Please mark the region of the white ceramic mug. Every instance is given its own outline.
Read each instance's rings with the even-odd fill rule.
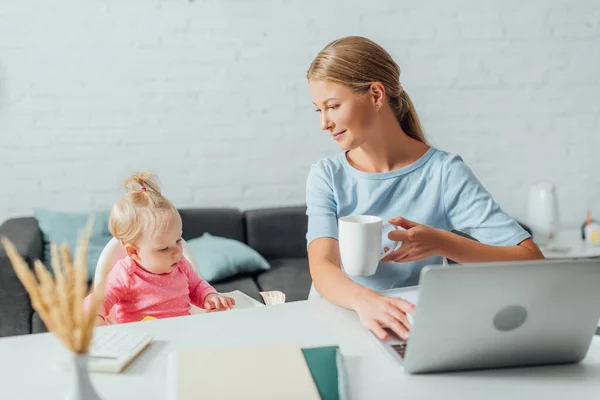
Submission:
[[[387,225],[392,225],[396,229],[400,229],[396,226],[388,223],[384,224],[381,218],[376,216],[362,215],[346,216],[339,219],[338,224],[339,236],[338,236],[341,259],[344,271],[349,275],[358,275],[367,276],[375,273],[380,260],[395,250],[400,242],[394,242],[393,247],[383,254],[381,252],[383,228]]]

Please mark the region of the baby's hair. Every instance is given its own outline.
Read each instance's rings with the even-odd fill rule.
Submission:
[[[168,229],[173,221],[180,217],[178,211],[174,205],[161,194],[157,176],[150,172],[141,172],[128,177],[123,184],[127,191],[126,195],[117,202],[111,209],[109,220],[109,230],[116,239],[123,243],[132,243],[138,239],[144,230],[149,230],[152,238]]]

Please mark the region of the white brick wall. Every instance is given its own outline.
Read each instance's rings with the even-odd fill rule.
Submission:
[[[0,220],[13,216],[30,214],[35,206],[77,210],[108,208],[119,194],[119,182],[133,170],[153,169],[160,175],[166,194],[179,206],[232,206],[247,208],[303,203],[305,178],[312,161],[339,151],[328,135],[320,132],[304,75],[312,59],[327,42],[341,36],[356,34],[370,37],[390,51],[402,68],[402,80],[415,103],[432,144],[461,154],[504,208],[518,218],[524,218],[529,186],[538,181],[552,181],[558,185],[562,221],[567,225],[580,223],[588,206],[600,218],[600,5],[599,1],[419,1],[225,0],[53,0],[0,0]]]

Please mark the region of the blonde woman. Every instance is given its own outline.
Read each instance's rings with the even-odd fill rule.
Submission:
[[[417,284],[420,271],[425,265],[440,264],[442,256],[460,263],[542,259],[542,254],[527,232],[496,203],[459,156],[428,146],[414,106],[400,82],[400,69],[388,53],[376,43],[361,37],[346,37],[330,43],[320,52],[310,66],[307,75],[313,102],[319,115],[321,128],[329,133],[343,151],[340,155],[323,159],[311,167],[307,181],[306,198],[309,222],[307,236],[310,271],[314,286],[311,290],[311,296],[319,294],[331,302],[357,312],[363,324],[382,340],[388,335],[381,325],[386,325],[401,337],[408,338],[410,326],[406,313],[414,313],[414,306],[405,300],[386,297],[378,293],[383,290]],[[339,251],[337,221],[340,217],[358,214],[375,215],[405,229],[392,231],[388,236],[390,240],[403,242],[401,246],[382,261],[374,275],[363,277],[348,276],[342,271]],[[473,241],[455,234],[451,230],[461,231],[479,240]]]

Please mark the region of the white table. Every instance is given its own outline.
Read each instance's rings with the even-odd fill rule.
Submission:
[[[104,327],[97,329],[120,329],[138,333],[147,332],[155,335],[155,342],[147,349],[121,374],[92,374],[92,382],[103,399],[163,399],[165,395],[165,357],[173,349],[201,346],[218,346],[251,344],[294,343],[304,347],[331,345],[339,345],[345,357],[352,400],[371,399],[502,399],[521,397],[540,399],[600,399],[600,337],[595,337],[587,357],[581,364],[564,366],[525,368],[413,376],[404,374],[400,365],[393,361],[362,326],[354,313],[332,305],[321,299],[279,305]],[[0,339],[0,399],[64,399],[72,377],[56,362],[66,357],[66,352],[52,334],[39,334]]]
[[[579,258],[600,257],[600,245],[591,245],[584,242],[581,237],[581,231],[578,229],[563,229],[558,234],[555,240],[548,245],[540,245],[540,249],[547,259],[568,258]]]

